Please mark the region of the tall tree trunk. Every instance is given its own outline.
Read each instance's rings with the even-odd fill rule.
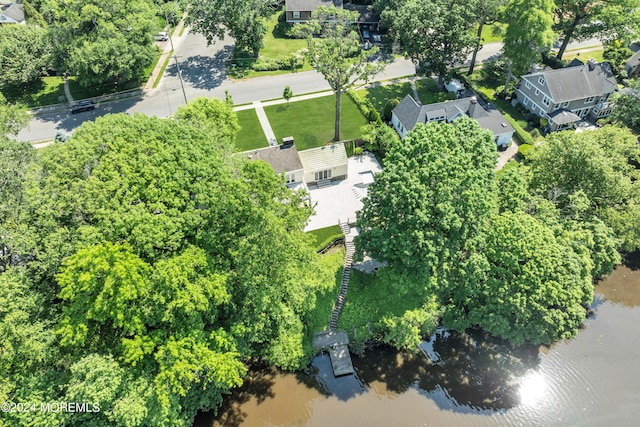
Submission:
[[[336,101],[335,108],[336,112],[335,119],[335,124],[334,141],[339,141],[340,139],[340,127],[341,105],[341,87],[338,86],[336,93]]]
[[[579,15],[576,15],[574,21],[570,27],[566,32],[564,36],[562,44],[559,50],[557,55],[557,59],[562,59],[562,57],[567,47],[575,29],[578,23],[581,18]]]
[[[467,74],[470,75],[473,73],[476,61],[477,54],[480,49],[481,45],[481,35],[484,24],[485,24],[484,21],[481,21],[477,32],[477,42],[473,52],[469,70]]]
[[[511,61],[508,69],[506,81],[502,92],[502,95],[506,95],[510,81],[512,80],[513,74],[513,62]]]

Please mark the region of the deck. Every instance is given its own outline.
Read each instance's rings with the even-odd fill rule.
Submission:
[[[328,348],[333,370],[336,377],[355,373],[353,367],[348,348],[348,335],[343,331],[324,331],[322,332],[315,333],[313,341],[314,348]]]

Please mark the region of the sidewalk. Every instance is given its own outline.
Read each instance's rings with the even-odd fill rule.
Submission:
[[[159,76],[160,72],[161,72],[170,52],[175,48],[175,44],[182,40],[182,36],[180,36],[184,25],[184,20],[187,15],[186,11],[172,33],[174,34],[169,36],[169,40],[165,42],[164,49],[158,60],[155,67],[151,73],[148,80],[143,89],[145,92],[153,89],[155,81],[163,76]]]

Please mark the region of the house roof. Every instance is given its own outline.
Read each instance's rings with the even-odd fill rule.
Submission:
[[[312,11],[321,6],[329,7],[333,6],[338,7],[343,7],[343,0],[286,0],[285,5],[285,11]]]
[[[23,4],[14,3],[10,3],[5,5],[0,5],[0,11],[1,9],[0,15],[3,15],[8,18],[19,23],[25,21],[24,9]],[[2,20],[0,17],[0,21]]]
[[[549,115],[550,119],[556,124],[561,125],[575,122],[581,120],[579,116],[572,112],[564,109],[556,111]]]
[[[270,164],[276,173],[290,172],[304,169],[295,145],[286,146],[282,145],[280,146],[270,147],[249,151],[242,153],[248,157],[246,158],[257,160],[263,160]]]
[[[300,159],[304,168],[305,172],[310,172],[328,169],[347,164],[348,160],[344,144],[341,143],[337,143],[298,152]]]
[[[478,121],[481,127],[492,131],[495,135],[504,133],[515,132],[513,128],[499,111],[493,105],[489,104],[482,106],[471,97],[420,106],[416,102],[411,95],[406,95],[399,105],[392,111],[407,130],[411,130],[417,123],[425,123],[428,118],[432,118],[446,116],[447,120],[452,120],[455,116],[465,115]]]
[[[584,65],[558,69],[554,70],[546,70],[521,76],[524,79],[529,81],[537,88],[552,99],[554,103],[558,103],[591,97],[614,92],[617,87],[617,83],[610,66],[606,63],[588,63]],[[538,82],[539,77],[543,77],[545,82],[542,85]]]
[[[638,67],[640,66],[640,50],[639,50],[625,62],[625,67],[629,69],[634,70]]]

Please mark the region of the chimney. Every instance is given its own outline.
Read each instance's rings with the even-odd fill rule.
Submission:
[[[475,96],[470,99],[470,103],[468,111],[468,116],[472,118],[473,118],[474,114],[478,104],[477,99]]]
[[[593,71],[595,68],[597,63],[595,59],[594,60],[593,58],[588,60],[588,67],[589,71]]]

